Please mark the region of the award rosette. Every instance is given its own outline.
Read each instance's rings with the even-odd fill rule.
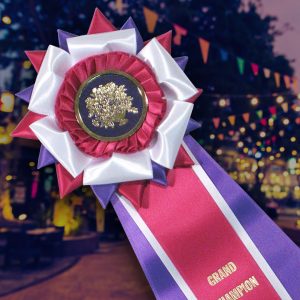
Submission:
[[[78,36],[58,30],[59,48],[50,45],[46,51],[28,51],[27,55],[38,73],[34,86],[21,91],[18,96],[29,103],[29,110],[14,132],[14,136],[38,140],[42,143],[38,163],[39,168],[55,163],[61,198],[82,185],[90,185],[104,209],[111,202],[122,224],[157,299],[273,299],[300,299],[300,257],[299,250],[253,201],[216,163],[188,133],[197,127],[197,123],[190,119],[194,101],[201,93],[184,74],[187,57],[171,58],[171,31],[145,42],[130,17],[119,31],[96,9],[87,35]]]

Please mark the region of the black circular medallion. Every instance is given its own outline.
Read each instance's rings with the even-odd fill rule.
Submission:
[[[146,116],[147,110],[147,102],[144,90],[138,81],[126,73],[112,70],[94,74],[81,84],[76,96],[75,103],[75,112],[77,120],[81,127],[91,136],[96,139],[106,141],[118,141],[128,137],[135,133],[141,126]]]

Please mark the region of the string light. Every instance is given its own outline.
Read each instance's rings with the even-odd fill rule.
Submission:
[[[276,98],[276,102],[279,104],[282,104],[284,101],[283,95],[282,97],[281,95]]]
[[[10,25],[11,23],[12,22],[10,17],[8,16],[3,16],[2,18],[2,22],[7,25]]]
[[[253,106],[257,106],[259,102],[258,98],[257,97],[253,97],[250,101],[251,105]]]
[[[237,144],[238,147],[241,148],[245,145],[244,144],[242,141],[239,141]]]
[[[256,144],[258,147],[262,145],[261,141],[257,141]]]
[[[247,154],[249,150],[246,146],[243,150],[244,153]]]
[[[266,152],[270,153],[272,150],[272,149],[269,145],[266,149]]]
[[[219,106],[222,107],[226,107],[227,103],[227,100],[223,98],[222,97],[219,101]]]
[[[239,131],[242,133],[245,133],[246,130],[245,127],[240,127]]]
[[[264,165],[264,163],[261,159],[258,163],[259,168],[260,167],[263,167]]]
[[[26,69],[30,69],[31,65],[32,65],[30,61],[29,60],[25,60],[23,63],[23,68]]]
[[[291,143],[292,142],[296,142],[296,136],[295,138],[294,136],[290,138]]]
[[[210,138],[211,140],[215,139],[215,135],[214,134],[210,134]]]
[[[291,154],[294,156],[298,155],[297,154],[297,151],[296,150],[292,150]]]
[[[273,155],[272,154],[269,158],[271,162],[272,161],[275,159]]]
[[[14,178],[13,177],[12,175],[8,175],[5,177],[6,181],[10,181]]]
[[[279,133],[279,134],[282,138],[284,135],[284,130],[280,130]]]
[[[217,149],[216,152],[217,155],[222,155],[223,152],[222,149]]]
[[[287,126],[290,122],[288,118],[284,118],[282,121],[283,124]]]
[[[284,152],[285,150],[285,149],[282,145],[279,149],[280,152]]]
[[[259,135],[261,138],[265,138],[266,136],[266,132],[262,131],[259,133]]]

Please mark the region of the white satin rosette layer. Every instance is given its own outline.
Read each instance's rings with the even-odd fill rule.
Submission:
[[[35,83],[30,103],[29,111],[48,116],[33,123],[30,127],[42,144],[74,178],[83,172],[83,185],[97,185],[149,179],[153,178],[151,160],[169,169],[173,168],[174,163],[192,112],[193,104],[184,101],[197,94],[197,90],[171,56],[156,39],[152,39],[136,56],[141,59],[151,67],[165,95],[167,103],[167,110],[163,119],[157,128],[156,133],[148,149],[132,154],[125,154],[115,153],[109,158],[96,158],[88,155],[79,150],[67,131],[62,131],[57,125],[54,110],[56,97],[66,72],[79,61],[91,56],[114,51],[120,51],[136,55],[136,34],[134,29],[130,29],[112,32],[74,37],[67,40],[69,53],[53,46],[49,46]]]

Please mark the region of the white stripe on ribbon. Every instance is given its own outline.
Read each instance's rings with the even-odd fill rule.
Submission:
[[[182,143],[185,149],[195,164],[192,168],[199,179],[203,184],[214,200],[215,202],[239,237],[242,242],[271,284],[280,297],[284,300],[292,300],[291,296],[288,293],[274,272],[258,249],[231,209],[209,177],[204,170],[200,165],[185,143]]]
[[[122,196],[116,193],[118,198],[123,206],[137,225],[158,256],[177,284],[187,298],[191,300],[198,300],[194,294],[179,272],[174,265],[155,237],[149,228],[129,200]]]

